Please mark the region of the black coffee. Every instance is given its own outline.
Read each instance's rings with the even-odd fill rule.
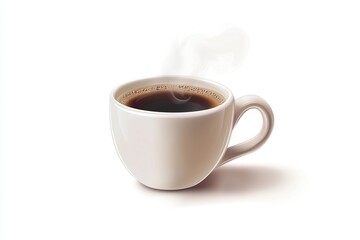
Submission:
[[[189,112],[203,110],[211,108],[217,106],[216,102],[212,99],[201,95],[191,94],[186,94],[177,92],[165,91],[159,92],[152,92],[147,94],[143,94],[133,98],[127,103],[128,106],[139,109],[144,110],[162,112]]]
[[[159,86],[151,86],[147,88],[139,89],[130,92],[122,95],[118,99],[118,101],[130,107],[143,110],[161,112],[190,112],[203,110],[212,108],[217,106],[223,102],[224,98],[219,94],[203,88],[181,85],[163,85]]]

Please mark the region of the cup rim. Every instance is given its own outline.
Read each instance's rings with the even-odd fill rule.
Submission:
[[[181,117],[200,116],[210,114],[221,110],[228,106],[232,103],[234,98],[232,92],[228,88],[223,85],[219,83],[202,77],[183,75],[162,75],[154,77],[140,79],[126,82],[116,87],[111,91],[110,98],[113,103],[118,107],[125,111],[135,114],[146,116],[151,116],[173,118],[171,117],[177,118]],[[177,78],[189,80],[194,80],[200,82],[204,82],[207,84],[211,85],[217,89],[221,89],[221,92],[226,92],[225,101],[217,106],[208,109],[196,111],[186,112],[161,112],[145,110],[138,109],[131,107],[125,105],[119,102],[115,97],[115,95],[120,89],[132,84],[139,82],[148,81],[154,80],[152,81],[168,79]]]

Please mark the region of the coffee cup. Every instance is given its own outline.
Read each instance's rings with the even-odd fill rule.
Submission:
[[[272,132],[274,121],[272,109],[266,101],[256,95],[249,95],[234,99],[232,92],[224,86],[218,83],[198,77],[186,76],[160,76],[125,83],[115,88],[110,94],[110,122],[113,141],[118,154],[127,170],[142,184],[151,188],[165,190],[175,190],[188,188],[196,185],[205,179],[213,170],[234,159],[257,149],[264,144]],[[263,122],[260,132],[252,138],[244,142],[228,147],[229,142],[233,128],[245,112],[250,109],[257,109],[261,114]]]

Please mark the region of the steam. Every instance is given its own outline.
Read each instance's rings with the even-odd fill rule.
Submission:
[[[246,34],[241,29],[235,28],[230,28],[216,35],[210,36],[201,35],[188,37],[182,40],[175,42],[167,58],[166,58],[163,70],[164,74],[188,75],[201,76],[205,76],[210,69],[219,73],[224,73],[232,71],[238,68],[244,60],[247,54],[249,47],[249,40]]]

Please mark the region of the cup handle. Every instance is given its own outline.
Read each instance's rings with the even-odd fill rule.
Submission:
[[[272,131],[274,122],[274,117],[272,109],[266,101],[260,97],[255,95],[248,95],[239,98],[235,100],[235,107],[234,114],[233,129],[242,116],[247,110],[252,109],[257,109],[261,113],[263,121],[262,127],[259,133],[254,137],[246,141],[227,148],[223,156],[218,165],[218,167],[223,165],[231,161],[236,158],[253,151],[257,149],[263,145],[269,137]]]

